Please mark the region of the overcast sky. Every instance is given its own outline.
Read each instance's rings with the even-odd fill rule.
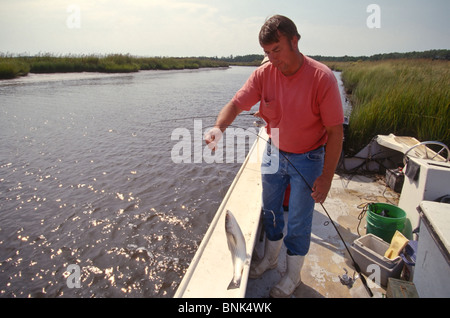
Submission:
[[[138,56],[225,56],[263,53],[257,40],[259,31],[266,18],[275,14],[287,15],[295,22],[301,35],[300,49],[304,54],[337,56],[348,55],[355,56],[394,52],[422,51],[432,49],[450,49],[450,27],[448,15],[450,11],[450,0],[235,0],[23,0],[0,0],[0,53],[25,54],[49,53],[56,54],[92,54],[127,53]]]

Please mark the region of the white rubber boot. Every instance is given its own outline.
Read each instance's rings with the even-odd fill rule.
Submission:
[[[285,274],[277,285],[272,288],[270,292],[270,296],[274,298],[287,298],[291,296],[295,290],[301,283],[301,271],[304,261],[305,256],[293,255],[287,255],[287,269]]]
[[[249,274],[249,278],[258,278],[267,270],[276,268],[278,263],[278,258],[283,241],[283,239],[276,241],[271,241],[266,238],[265,243],[264,256],[262,260],[255,266],[251,266]]]

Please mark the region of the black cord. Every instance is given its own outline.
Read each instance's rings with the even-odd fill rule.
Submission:
[[[323,204],[323,203],[318,202],[326,214],[330,221],[344,245],[344,246],[348,253],[352,261],[353,265],[355,269],[358,273],[365,288],[370,296],[371,297],[373,297],[373,294],[368,286],[367,282],[365,278],[362,274],[361,270],[359,266],[354,259],[351,252],[333,220],[327,210]],[[309,188],[312,193],[313,191],[312,186],[310,185],[303,175],[292,163],[280,150],[279,154],[280,153],[294,169],[302,179],[308,187]],[[258,134],[257,133],[257,137],[263,140],[267,143],[269,143],[269,141],[263,138]],[[232,125],[228,125],[236,128],[241,128],[239,127]]]

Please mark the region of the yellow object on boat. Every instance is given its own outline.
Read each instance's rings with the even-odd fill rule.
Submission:
[[[390,244],[390,246],[385,253],[385,257],[390,259],[394,259],[399,256],[400,252],[405,248],[409,241],[402,233],[397,230],[394,235]]]

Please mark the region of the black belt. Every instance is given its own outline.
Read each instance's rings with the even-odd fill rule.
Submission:
[[[313,151],[317,150],[325,146],[326,145],[321,145],[316,148],[311,150],[304,153],[294,153],[282,150],[282,149],[277,148],[278,150],[284,152],[282,153],[291,154],[303,154]],[[270,139],[269,137],[268,142],[271,146],[272,144],[271,137]]]

